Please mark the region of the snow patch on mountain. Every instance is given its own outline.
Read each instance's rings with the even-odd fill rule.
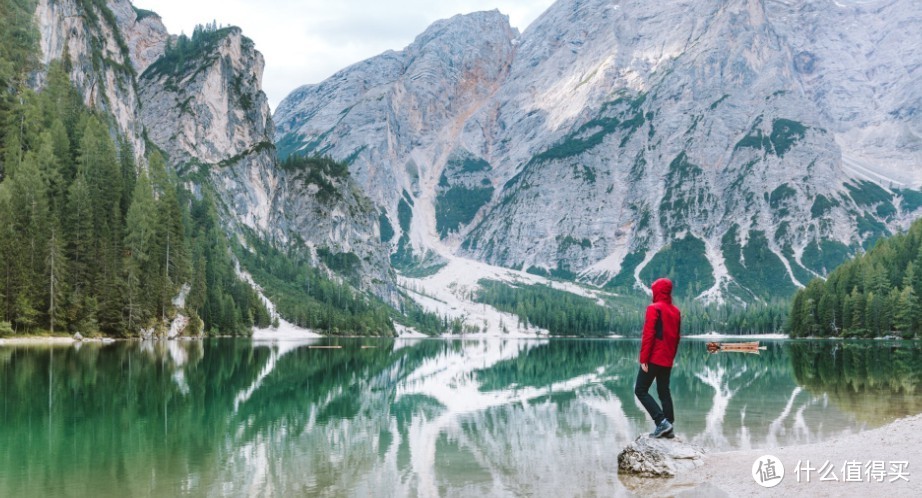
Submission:
[[[399,283],[418,304],[426,310],[446,317],[463,319],[464,323],[478,328],[481,332],[465,335],[470,336],[478,335],[510,337],[544,337],[548,335],[547,330],[531,325],[523,325],[515,314],[500,311],[488,305],[476,302],[475,297],[480,287],[478,282],[485,279],[503,282],[512,286],[531,285],[545,285],[552,288],[595,300],[601,305],[605,305],[602,293],[573,283],[551,280],[521,271],[499,267],[460,257],[446,255],[447,264],[433,275],[421,278],[399,277]]]

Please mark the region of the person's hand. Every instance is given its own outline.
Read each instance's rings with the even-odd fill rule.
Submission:
[[[641,363],[641,368],[645,373],[648,372],[648,364],[646,363]]]

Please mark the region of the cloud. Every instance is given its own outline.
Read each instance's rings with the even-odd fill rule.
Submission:
[[[388,50],[401,50],[434,21],[462,13],[498,9],[509,16],[512,25],[522,30],[552,4],[553,0],[396,0],[386,2],[375,0],[266,0],[260,1],[228,0],[135,0],[135,6],[158,12],[171,33],[191,33],[195,25],[215,21],[220,24],[240,26],[266,58],[263,86],[273,109],[291,91],[304,84],[319,82],[345,67]]]

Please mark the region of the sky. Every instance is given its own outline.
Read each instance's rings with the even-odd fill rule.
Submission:
[[[196,24],[205,24],[215,20],[220,25],[235,25],[241,27],[245,35],[253,40],[267,62],[262,84],[273,110],[288,93],[304,84],[320,82],[341,69],[390,49],[401,50],[434,21],[458,14],[497,9],[509,16],[511,25],[522,31],[552,4],[552,0],[241,0],[133,0],[136,7],[157,12],[171,34],[191,33]]]

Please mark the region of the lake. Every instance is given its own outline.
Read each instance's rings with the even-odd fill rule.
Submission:
[[[633,395],[638,339],[410,340],[319,339],[308,342],[258,343],[227,339],[199,341],[87,343],[72,347],[0,347],[0,496],[425,496],[618,495],[626,493],[617,475],[617,454],[625,444],[653,425]],[[819,441],[885,424],[902,416],[922,412],[922,344],[908,341],[762,341],[768,347],[758,355],[732,353],[706,354],[704,341],[688,339],[682,343],[672,379],[677,434],[712,450],[764,448]]]

